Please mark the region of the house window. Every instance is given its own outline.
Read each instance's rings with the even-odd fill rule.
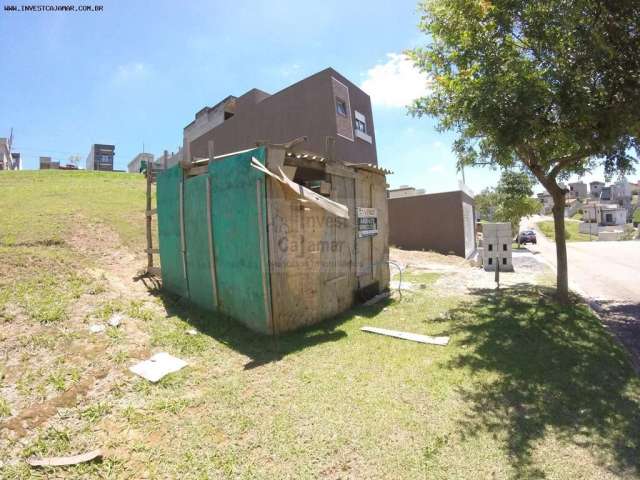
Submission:
[[[605,215],[605,222],[608,223],[613,223],[613,215],[609,213],[608,213],[606,214]]]
[[[503,251],[507,251],[507,244],[503,244]]]
[[[347,111],[346,102],[340,98],[336,98],[336,110],[337,114],[347,117]]]
[[[492,246],[493,248],[492,244],[489,244],[488,247],[488,251],[492,251],[493,250]]]
[[[502,260],[502,264],[505,265],[507,264],[507,258],[503,258]]]
[[[366,123],[363,121],[357,118],[356,118],[355,122],[355,126],[356,130],[358,130],[364,133],[367,133],[366,127]]]
[[[491,265],[492,265],[492,259],[490,256],[488,259],[488,264]]]

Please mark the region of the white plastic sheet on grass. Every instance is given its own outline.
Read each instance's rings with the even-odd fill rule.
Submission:
[[[129,368],[130,371],[154,383],[160,380],[169,373],[173,373],[179,371],[187,365],[185,361],[175,357],[165,352],[161,352],[154,355],[149,359],[141,362]]]

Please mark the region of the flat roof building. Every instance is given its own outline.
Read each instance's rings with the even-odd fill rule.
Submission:
[[[113,166],[114,165],[115,145],[99,144],[93,144],[86,160],[86,170],[114,171]]]
[[[229,96],[212,107],[205,107],[196,113],[195,119],[184,128],[184,156],[187,161],[209,157],[208,142],[214,140],[215,156],[254,147],[257,142],[284,143],[298,137],[307,136],[306,149],[325,155],[330,161],[336,159],[350,162],[377,165],[376,143],[370,98],[364,91],[330,67],[271,95],[255,87],[239,97]]]
[[[59,169],[60,165],[59,161],[53,161],[51,157],[47,156],[40,156],[39,159],[39,168],[42,169]]]
[[[149,164],[154,162],[154,158],[153,154],[147,153],[139,153],[128,163],[127,170],[130,173],[139,173]]]
[[[388,198],[389,230],[389,244],[400,248],[414,250],[430,250],[445,254],[453,254],[466,258],[472,255],[476,250],[474,211],[474,198],[462,191],[453,191],[440,193],[426,194]]]

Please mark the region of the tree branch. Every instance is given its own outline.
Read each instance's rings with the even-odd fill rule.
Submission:
[[[549,171],[549,176],[555,178],[560,172],[564,168],[571,163],[577,160],[583,159],[593,155],[593,152],[590,150],[586,150],[576,154],[563,156],[553,160],[553,163],[557,162],[555,166]]]

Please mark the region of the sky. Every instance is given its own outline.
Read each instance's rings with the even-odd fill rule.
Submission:
[[[99,1],[105,8],[100,12],[7,12],[0,6],[0,137],[7,137],[13,127],[14,151],[22,152],[24,169],[35,169],[42,154],[67,164],[70,155],[81,155],[81,167],[93,143],[116,144],[115,168],[123,169],[136,154],[144,150],[159,156],[163,150],[176,151],[181,143],[183,129],[204,105],[213,105],[229,94],[237,96],[254,87],[272,93],[327,67],[333,67],[371,95],[379,164],[395,172],[387,178],[392,187],[407,184],[433,192],[457,189],[460,178],[451,149],[453,134],[436,132],[434,119],[409,117],[406,106],[412,99],[429,93],[427,77],[415,69],[402,52],[425,43],[427,37],[418,30],[419,15],[415,1],[329,1],[304,3],[299,1]],[[486,168],[465,169],[466,184],[476,192],[497,182],[500,173]],[[0,5],[20,3],[2,0]]]

